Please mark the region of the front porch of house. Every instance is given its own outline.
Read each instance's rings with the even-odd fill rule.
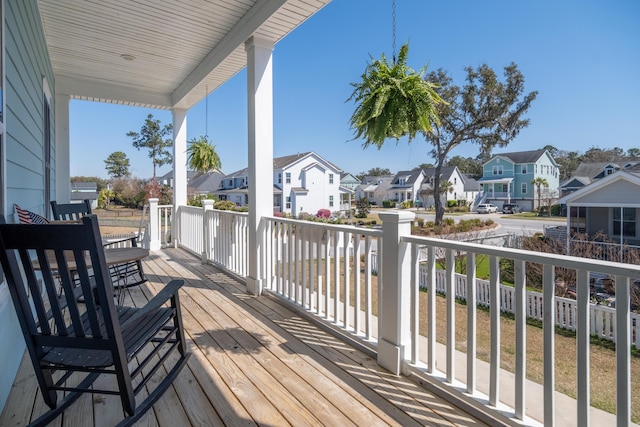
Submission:
[[[294,309],[269,296],[257,297],[246,294],[244,283],[181,249],[169,248],[156,252],[143,262],[150,282],[131,289],[127,296],[130,304],[143,304],[172,278],[183,278],[186,283],[181,292],[182,311],[189,349],[193,355],[173,385],[154,407],[136,425],[176,426],[227,425],[403,425],[486,425],[472,416],[406,377],[396,376],[377,365],[374,352],[361,350],[338,339]],[[2,426],[24,426],[45,410],[29,360],[25,355],[0,420]],[[57,426],[113,426],[123,419],[119,397],[98,394],[84,396],[54,421]]]

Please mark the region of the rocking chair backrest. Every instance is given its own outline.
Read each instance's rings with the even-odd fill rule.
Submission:
[[[81,203],[58,204],[55,200],[50,202],[52,210],[54,220],[78,220],[87,215],[92,214],[91,204],[90,200],[86,199]]]
[[[81,223],[73,223],[38,225],[5,224],[4,217],[0,217],[0,259],[31,357],[36,359],[47,358],[52,363],[53,354],[45,355],[50,347],[104,350],[92,353],[93,360],[86,362],[93,366],[105,366],[113,363],[113,355],[121,352],[123,345],[113,297],[113,287],[105,259],[96,216],[90,215],[83,218]],[[77,357],[82,357],[82,352],[78,352]]]

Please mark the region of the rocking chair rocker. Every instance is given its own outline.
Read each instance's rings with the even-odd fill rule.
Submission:
[[[79,223],[68,223],[41,225],[5,224],[4,217],[0,216],[0,259],[39,386],[45,402],[52,409],[31,423],[42,426],[56,418],[83,393],[119,394],[125,415],[120,425],[131,425],[145,413],[172,383],[189,358],[185,343],[178,292],[183,280],[173,280],[142,308],[115,305],[113,285],[105,259],[96,215],[88,215]],[[116,375],[118,389],[98,390],[91,387],[100,374]],[[83,378],[77,388],[64,384],[76,372],[82,373]],[[148,396],[136,405],[136,394],[149,385]],[[153,390],[149,379],[159,375],[165,376]],[[170,356],[175,349],[180,354],[176,361]],[[73,272],[68,268],[73,263]]]

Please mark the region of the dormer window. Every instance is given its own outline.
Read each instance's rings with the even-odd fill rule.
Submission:
[[[605,175],[612,175],[610,174],[614,173],[615,169],[611,167],[607,167],[606,169],[605,167]]]
[[[405,180],[404,178],[400,178],[399,181],[399,185],[403,185],[405,184]]]

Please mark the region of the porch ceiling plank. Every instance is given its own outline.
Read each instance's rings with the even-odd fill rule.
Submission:
[[[326,4],[330,0],[218,0],[204,2],[200,0],[88,0],[80,2],[75,0],[38,0],[49,53],[56,77],[56,89],[72,98],[167,109],[174,108],[189,109],[204,98],[205,93],[216,89],[246,66],[245,41],[253,35],[275,41],[279,40]],[[135,59],[127,62],[121,55],[132,55]]]

